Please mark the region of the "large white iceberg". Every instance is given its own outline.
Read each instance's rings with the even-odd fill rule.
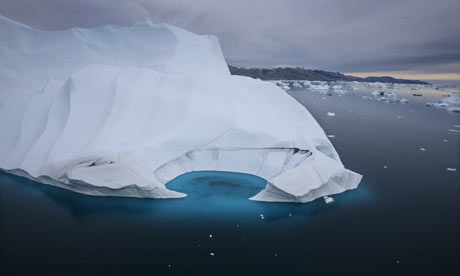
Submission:
[[[165,24],[156,25],[146,20],[129,27],[109,25],[86,29],[79,28],[50,32],[33,29],[0,16],[0,168],[5,171],[27,177],[39,182],[53,185],[90,195],[166,198],[182,197],[186,195],[165,188],[167,181],[187,172],[204,170],[241,172],[259,176],[267,180],[266,188],[250,199],[265,201],[283,201],[302,202],[356,188],[361,179],[360,175],[345,169],[338,155],[322,129],[306,109],[274,84],[230,74],[216,37],[196,35],[181,29]]]

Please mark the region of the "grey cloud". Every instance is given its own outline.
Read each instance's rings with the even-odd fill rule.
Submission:
[[[235,0],[230,1],[218,0],[171,1],[149,0],[73,0],[1,0],[0,5],[0,13],[11,18],[32,26],[44,29],[65,29],[71,27],[86,27],[108,24],[130,25],[143,17],[151,17],[154,22],[164,22],[181,27],[200,34],[213,34],[219,37],[225,57],[229,63],[241,66],[265,66],[288,65],[347,72],[413,70],[439,72],[460,72],[460,37],[458,29],[460,25],[460,0],[319,0],[315,1],[289,0],[255,0],[251,1]]]

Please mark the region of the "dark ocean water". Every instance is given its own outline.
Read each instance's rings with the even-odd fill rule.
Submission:
[[[346,167],[365,175],[358,189],[334,196],[335,203],[326,205],[322,199],[306,204],[266,203],[246,200],[263,188],[266,181],[255,176],[231,173],[199,172],[183,175],[168,184],[168,188],[189,194],[188,198],[164,200],[99,197],[85,196],[0,172],[0,275],[102,275],[109,274],[136,275],[184,275],[392,275],[459,275],[460,251],[460,191],[460,133],[447,131],[460,124],[460,115],[442,109],[425,107],[424,103],[441,96],[429,91],[422,97],[407,97],[411,102],[406,105],[386,103],[362,99],[363,92],[352,92],[342,95],[326,96],[317,92],[306,92],[300,89],[288,93],[308,108],[328,134],[336,135],[331,139]],[[336,117],[328,117],[326,112],[335,112]],[[448,167],[457,168],[457,172],[446,171]]]

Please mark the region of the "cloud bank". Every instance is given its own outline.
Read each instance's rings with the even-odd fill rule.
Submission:
[[[130,25],[143,18],[150,17],[156,23],[165,22],[201,34],[212,34],[219,37],[225,57],[230,64],[247,67],[258,66],[270,67],[279,65],[298,66],[345,72],[412,71],[423,73],[460,73],[460,37],[458,29],[460,25],[460,1],[456,0],[320,0],[315,1],[307,0],[255,0],[249,1],[235,0],[229,1],[219,0],[169,1],[147,0],[3,0],[0,3],[0,14],[37,28],[49,30],[60,30],[72,27],[90,27],[105,24],[113,24]]]

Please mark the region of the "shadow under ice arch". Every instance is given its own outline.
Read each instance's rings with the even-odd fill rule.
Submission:
[[[313,156],[312,151],[296,148],[284,148],[280,147],[262,148],[249,148],[226,147],[222,148],[213,148],[192,150],[175,159],[168,162],[156,169],[154,173],[155,177],[164,185],[176,178],[186,173],[204,171],[211,171],[241,173],[254,175],[267,180],[267,188],[271,185],[270,181],[285,171],[295,168],[301,163],[306,161]],[[250,199],[256,199],[257,195],[252,198]]]
[[[253,200],[283,202],[307,202],[322,196],[355,188],[362,176],[348,170],[341,170],[325,179],[321,177],[316,166],[310,164],[314,159],[327,164],[331,157],[317,151],[313,152],[305,149],[276,147],[268,148],[252,148],[224,147],[192,150],[175,159],[168,162],[156,169],[154,173],[155,177],[164,185],[179,176],[190,172],[205,171],[213,171],[243,173],[257,176],[267,181],[266,188],[249,199]]]

